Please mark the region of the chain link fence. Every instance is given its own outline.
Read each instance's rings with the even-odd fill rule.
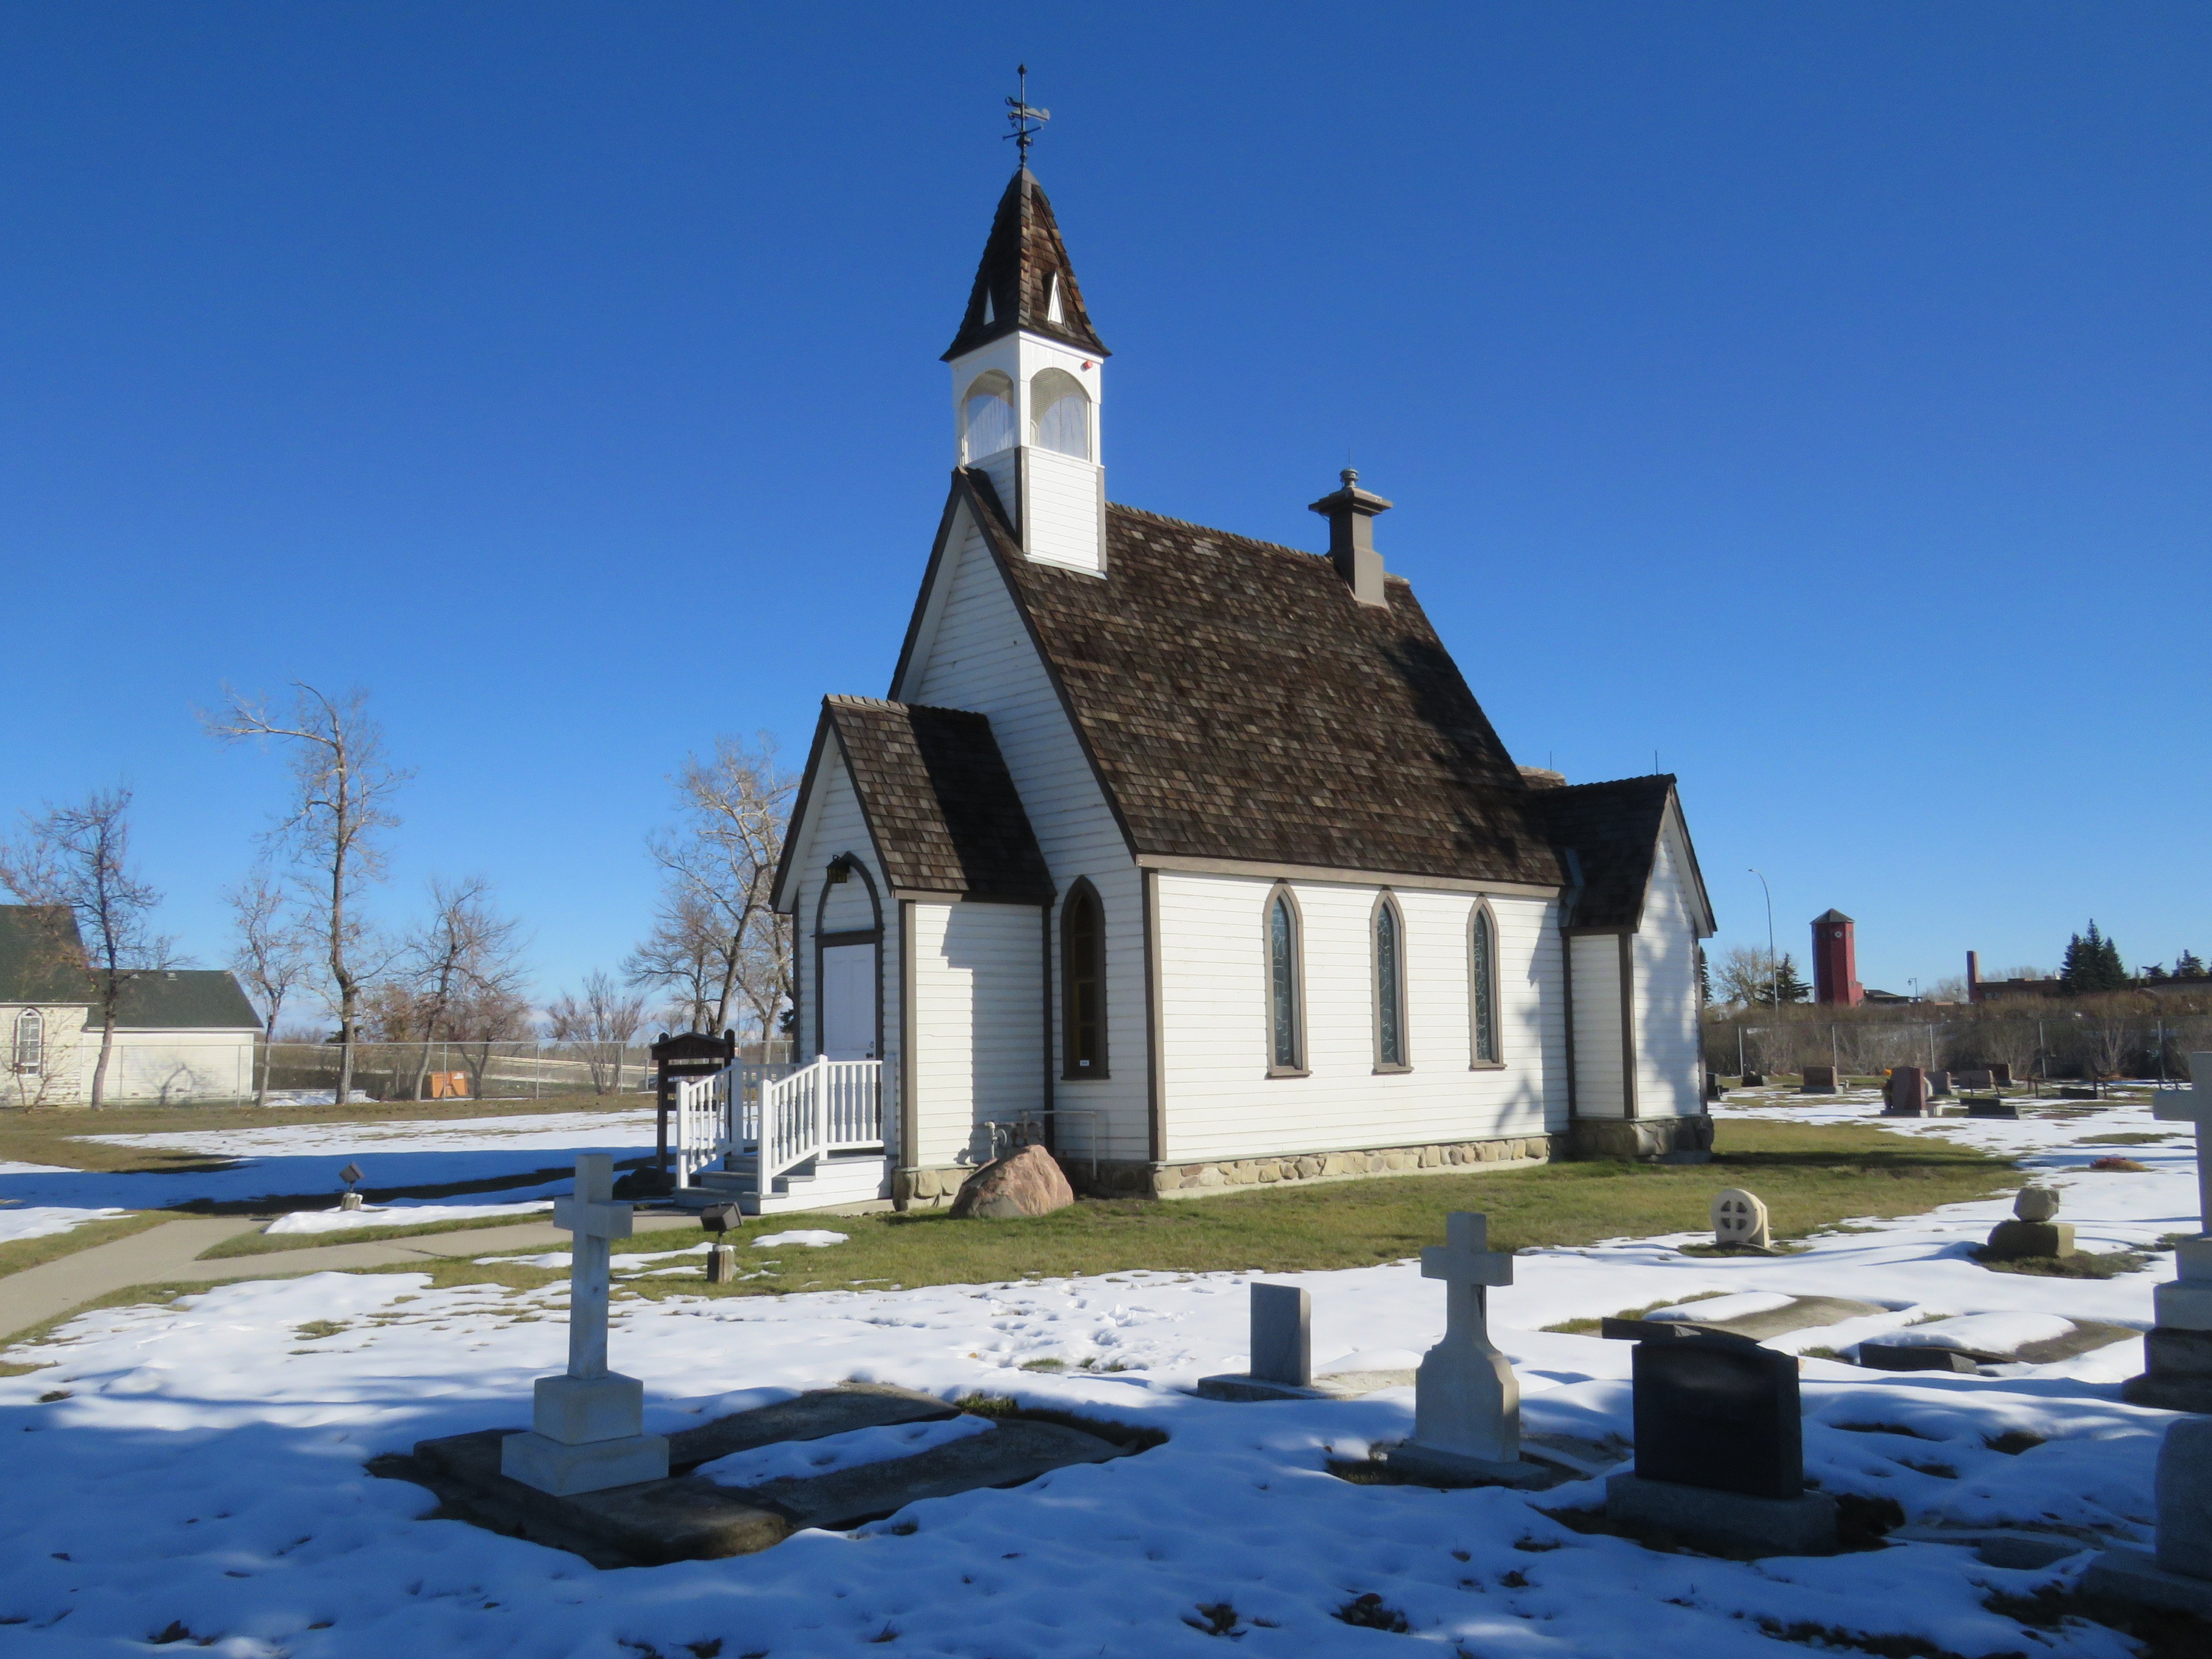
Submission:
[[[1832,1020],[1816,1018],[1707,1020],[1704,1042],[1706,1067],[1723,1075],[1801,1073],[1806,1064],[1832,1065],[1847,1075],[1875,1076],[1899,1065],[1963,1070],[2003,1063],[2019,1080],[2104,1078],[2187,1080],[2190,1053],[2212,1051],[2212,1015],[2120,1017],[2059,1012],[2034,1016],[1973,1015],[1944,1019],[1887,1018]]]

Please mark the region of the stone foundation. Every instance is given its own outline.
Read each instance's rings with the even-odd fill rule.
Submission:
[[[1081,1156],[1060,1159],[1063,1171],[1078,1194],[1093,1197],[1188,1198],[1271,1185],[1295,1185],[1407,1174],[1439,1174],[1491,1166],[1532,1164],[1567,1158],[1649,1160],[1667,1157],[1688,1162],[1710,1154],[1714,1121],[1704,1115],[1634,1120],[1579,1119],[1566,1133],[1540,1133],[1464,1141],[1156,1165],[1133,1161],[1099,1161],[1094,1174],[1090,1158]],[[974,1169],[970,1165],[894,1170],[893,1200],[900,1210],[947,1206]]]
[[[1577,1118],[1571,1126],[1571,1156],[1578,1158],[1650,1162],[1664,1158],[1680,1162],[1701,1161],[1710,1156],[1713,1136],[1713,1120],[1704,1114],[1679,1116],[1632,1119]]]

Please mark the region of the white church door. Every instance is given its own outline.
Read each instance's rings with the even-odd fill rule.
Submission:
[[[825,947],[821,953],[821,1053],[833,1061],[877,1059],[878,997],[877,945],[872,942]]]

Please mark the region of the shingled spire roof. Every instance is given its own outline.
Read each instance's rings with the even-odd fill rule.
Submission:
[[[943,358],[946,361],[1019,329],[1103,356],[1109,353],[1091,326],[1048,201],[1035,176],[1024,167],[1015,173],[999,204],[959,331]],[[1052,297],[1055,277],[1059,287],[1059,320],[1052,320]]]

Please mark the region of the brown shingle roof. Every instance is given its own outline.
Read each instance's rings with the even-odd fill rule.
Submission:
[[[1556,847],[1574,851],[1583,884],[1571,917],[1573,927],[1594,928],[1634,928],[1638,923],[1665,814],[1676,781],[1671,775],[1651,775],[1540,790],[1533,796]]]
[[[999,204],[959,331],[943,357],[947,360],[1020,329],[1103,357],[1109,354],[1092,327],[1048,201],[1035,177],[1025,167],[1017,172]],[[1055,276],[1060,289],[1061,321],[1050,319],[1050,291]]]
[[[1108,579],[1034,562],[1020,556],[986,476],[971,469],[960,475],[1136,852],[1554,885],[1562,876],[1524,782],[1403,579],[1389,578],[1388,607],[1360,606],[1325,557],[1114,505],[1107,508]]]
[[[890,883],[896,890],[962,893],[977,898],[1042,902],[1053,896],[1049,873],[985,714],[834,695],[824,699],[823,724],[836,734]]]

